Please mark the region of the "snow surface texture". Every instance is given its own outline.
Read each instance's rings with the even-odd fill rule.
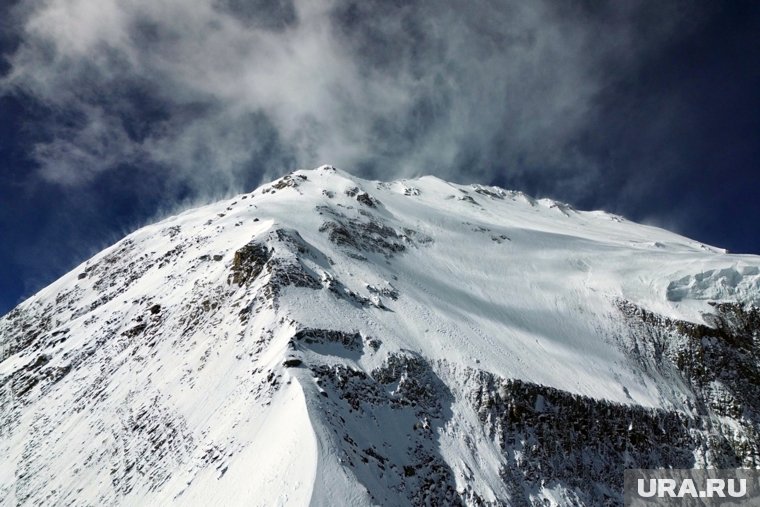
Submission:
[[[298,171],[243,196],[190,211],[136,231],[21,304],[0,321],[0,501],[4,505],[620,505],[623,467],[760,466],[759,423],[760,257],[731,254],[660,229],[636,224],[603,212],[580,212],[565,204],[492,187],[456,185],[431,177],[385,183],[365,181],[327,166],[310,171]]]

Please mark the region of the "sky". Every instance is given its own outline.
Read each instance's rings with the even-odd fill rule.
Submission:
[[[130,0],[1,0],[0,5],[0,314],[129,232],[179,210],[252,189],[291,170],[331,164],[364,178],[391,179],[433,174],[454,182],[493,184],[567,202],[580,209],[604,209],[636,221],[663,227],[733,252],[760,254],[760,3],[752,1],[661,1],[375,0]]]

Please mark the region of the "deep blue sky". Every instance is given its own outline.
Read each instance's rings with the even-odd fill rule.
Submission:
[[[264,179],[295,168],[334,163],[363,176],[389,178],[431,173],[462,182],[490,183],[566,201],[582,209],[604,209],[667,228],[733,252],[760,254],[760,2],[628,2],[630,9],[593,2],[559,3],[547,8],[501,7],[511,2],[450,2],[448,13],[441,2],[327,2],[322,11],[300,8],[287,1],[228,1],[221,13],[208,11],[209,22],[185,19],[179,28],[146,7],[98,18],[97,26],[86,25],[81,11],[59,20],[43,9],[15,1],[0,6],[0,69],[6,81],[0,91],[0,314],[104,247],[158,215],[197,200],[252,188]],[[320,27],[332,27],[328,41]]]

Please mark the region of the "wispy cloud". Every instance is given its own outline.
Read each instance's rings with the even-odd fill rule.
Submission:
[[[386,177],[433,173],[453,179],[489,180],[506,171],[512,179],[548,170],[559,184],[572,186],[581,194],[602,179],[604,168],[578,148],[581,139],[597,122],[597,99],[620,71],[632,69],[665,39],[680,16],[673,8],[628,2],[608,4],[473,0],[401,2],[376,1],[198,0],[191,3],[177,0],[22,0],[14,12],[20,44],[9,57],[10,69],[2,81],[2,93],[22,93],[44,105],[49,114],[35,126],[40,131],[33,152],[43,179],[74,186],[125,164],[149,165],[196,189],[234,187],[254,175],[270,176],[288,169],[330,163],[371,176]]]

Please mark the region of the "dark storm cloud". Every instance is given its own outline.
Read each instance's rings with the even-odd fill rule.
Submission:
[[[604,181],[604,168],[583,150],[583,137],[598,125],[599,98],[616,76],[634,68],[690,17],[674,4],[619,2],[424,1],[412,2],[315,0],[310,2],[222,0],[182,1],[27,0],[15,8],[20,44],[9,56],[10,69],[3,80],[3,91],[32,98],[51,111],[38,124],[33,154],[44,180],[64,185],[82,185],[103,173],[126,165],[145,165],[165,172],[170,179],[201,189],[232,189],[256,176],[272,176],[287,169],[331,163],[366,175],[387,178],[433,172],[450,179],[489,181],[506,178],[512,183],[547,173],[566,195],[584,195]]]

